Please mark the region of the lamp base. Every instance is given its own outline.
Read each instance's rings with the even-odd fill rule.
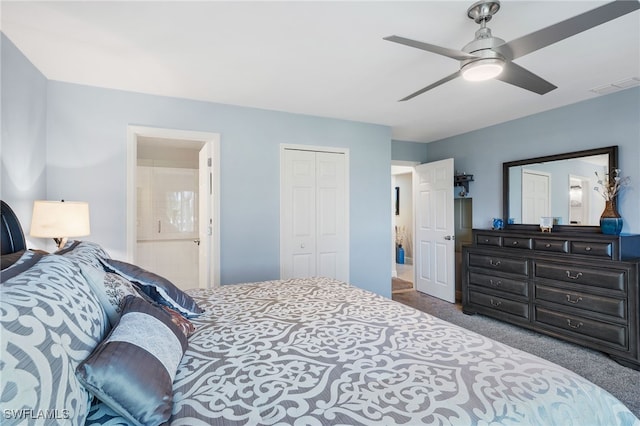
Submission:
[[[68,238],[66,237],[63,237],[59,238],[53,238],[57,246],[58,251],[59,250],[63,248],[66,244],[68,240]]]

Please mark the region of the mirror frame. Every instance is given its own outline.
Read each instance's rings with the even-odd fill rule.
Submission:
[[[609,158],[609,171],[616,169],[618,166],[618,145],[606,147],[577,151],[508,162],[503,162],[503,219],[505,229],[519,230],[524,231],[540,231],[539,224],[508,224],[509,212],[509,168],[515,166],[520,166],[537,163],[569,159],[597,155],[608,154]],[[554,225],[554,231],[600,232],[600,227],[591,225]]]

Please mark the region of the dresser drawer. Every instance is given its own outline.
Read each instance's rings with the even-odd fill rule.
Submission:
[[[565,240],[558,240],[542,239],[536,238],[534,241],[534,246],[535,250],[564,253],[568,253],[569,249],[569,242]]]
[[[535,321],[541,323],[553,326],[572,333],[576,333],[580,335],[590,337],[609,344],[609,346],[614,345],[624,350],[628,349],[627,330],[626,326],[620,326],[589,319],[574,315],[570,315],[536,306],[535,311]]]
[[[519,302],[508,299],[487,294],[474,291],[470,291],[469,294],[470,302],[479,305],[487,307],[497,311],[504,312],[523,318],[528,319],[529,317],[529,308],[528,303]]]
[[[476,244],[482,246],[487,246],[502,247],[502,237],[493,235],[481,234],[476,234]]]
[[[613,270],[600,270],[592,269],[581,266],[577,266],[537,262],[534,268],[534,276],[537,278],[544,278],[585,285],[616,290],[625,291],[625,272]]]
[[[469,283],[475,285],[512,293],[518,295],[528,297],[528,288],[527,281],[516,280],[512,279],[487,275],[475,272],[470,272],[469,277]]]
[[[571,251],[573,254],[577,254],[593,256],[601,257],[610,259],[612,257],[613,249],[613,244],[611,243],[590,242],[578,241],[571,241]]]
[[[495,256],[475,254],[469,254],[469,265],[472,266],[486,268],[492,270],[512,273],[522,275],[528,275],[528,261],[525,259],[520,259],[508,258],[500,256]]]
[[[503,237],[503,247],[508,248],[512,248],[533,249],[533,239],[524,237]]]
[[[535,294],[536,300],[548,301],[585,311],[579,315],[590,316],[592,312],[611,316],[622,319],[626,319],[626,300],[594,295],[586,293],[545,286],[545,285],[536,284],[535,289]]]

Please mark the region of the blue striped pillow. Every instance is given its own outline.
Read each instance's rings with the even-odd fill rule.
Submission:
[[[159,307],[148,302],[141,298],[130,295],[125,298],[123,311],[119,321],[108,336],[76,370],[77,377],[93,395],[135,425],[163,424],[170,418],[173,401],[172,385],[178,366],[187,347],[187,339],[183,332],[173,323],[170,315]]]

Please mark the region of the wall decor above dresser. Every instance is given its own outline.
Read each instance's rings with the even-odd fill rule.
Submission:
[[[640,259],[640,234],[603,235],[595,224],[562,222],[562,226],[553,226],[552,232],[542,232],[538,225],[521,219],[527,204],[520,191],[522,171],[544,163],[548,173],[551,162],[555,175],[551,177],[555,183],[564,182],[563,191],[570,192],[569,177],[574,173],[572,168],[555,167],[567,160],[588,163],[592,157],[605,155],[606,164],[604,171],[617,168],[617,146],[605,148],[504,163],[503,170],[505,229],[499,230],[473,229],[472,244],[463,247],[462,288],[463,312],[467,314],[482,314],[604,352],[621,364],[640,371],[640,286],[639,281]],[[567,204],[545,216],[569,217],[571,204],[567,195]],[[506,219],[515,216],[519,218],[515,225]]]
[[[539,226],[540,217],[554,217],[554,227],[578,228],[583,231],[598,226],[600,217],[605,207],[605,201],[593,188],[597,185],[598,177],[597,173],[601,176],[607,175],[618,167],[618,146],[605,147],[507,162],[503,163],[503,215],[504,223],[509,223],[514,229],[529,225]]]

